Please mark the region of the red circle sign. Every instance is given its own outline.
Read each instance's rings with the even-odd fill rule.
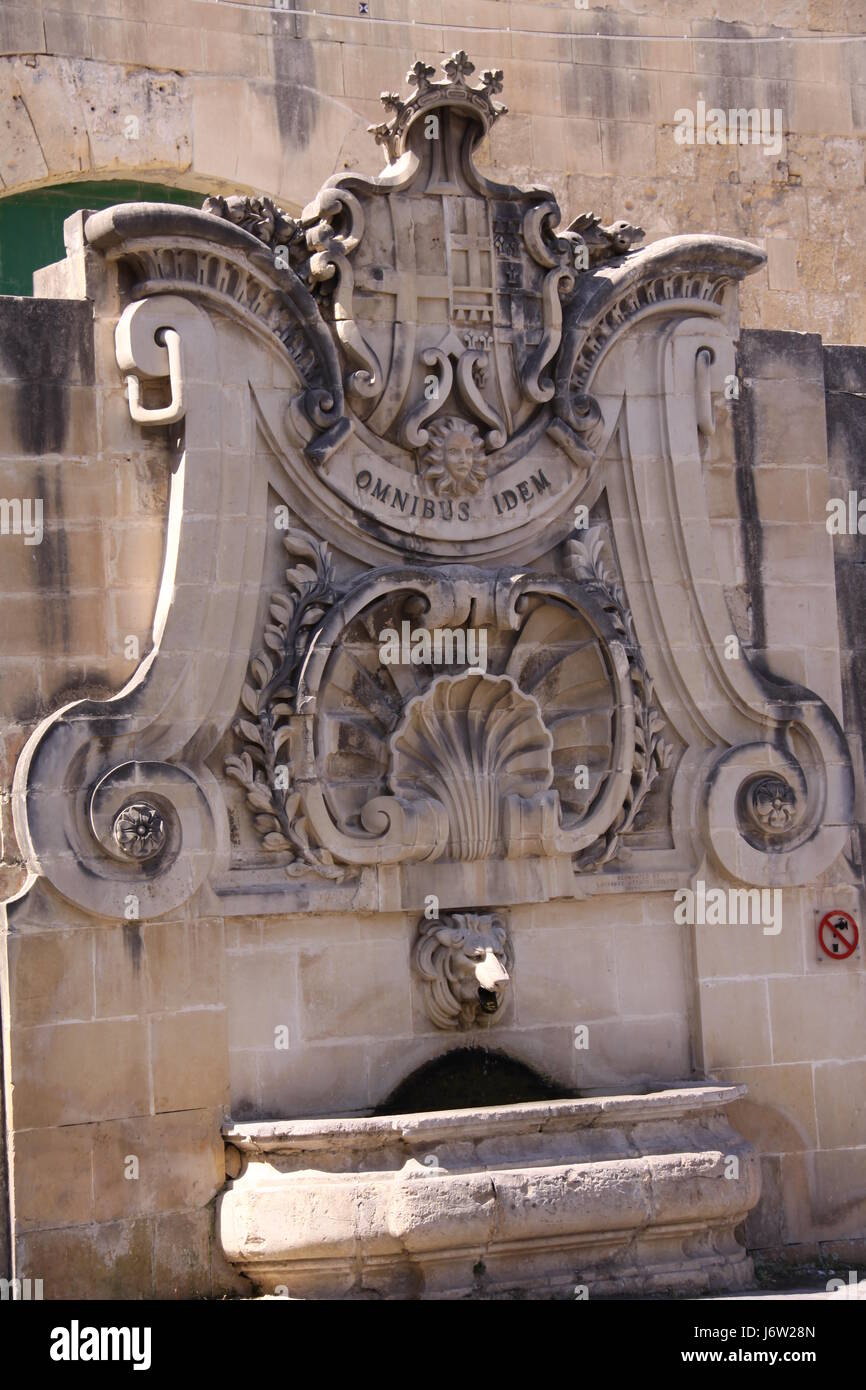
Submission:
[[[859,940],[859,933],[857,925],[853,917],[844,911],[839,910],[826,913],[820,921],[818,931],[820,945],[825,954],[833,959],[844,959],[851,956],[857,948]]]

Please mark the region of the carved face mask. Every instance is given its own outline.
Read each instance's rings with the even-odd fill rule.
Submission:
[[[444,461],[447,469],[456,482],[463,483],[470,476],[475,462],[476,446],[470,435],[461,433],[453,433],[448,440],[444,455]]]

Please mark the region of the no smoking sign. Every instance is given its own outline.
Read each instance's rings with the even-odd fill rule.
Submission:
[[[858,948],[859,940],[859,930],[855,919],[847,912],[838,910],[825,913],[818,926],[818,942],[821,952],[832,960],[843,960],[851,957]]]

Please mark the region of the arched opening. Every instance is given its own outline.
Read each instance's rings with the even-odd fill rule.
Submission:
[[[172,203],[200,207],[205,195],[190,190],[153,183],[106,180],[107,181],[64,183],[16,194],[0,199],[0,295],[32,296],[32,277],[34,270],[64,259],[63,222],[82,207],[96,210],[121,203],[140,201]]]
[[[453,1109],[469,1109],[480,1107],[577,1098],[577,1092],[570,1092],[524,1063],[485,1048],[459,1048],[425,1063],[401,1082],[374,1113],[381,1116]]]

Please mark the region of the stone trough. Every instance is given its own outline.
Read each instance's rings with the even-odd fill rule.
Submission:
[[[655,1092],[363,1118],[311,1119],[231,1125],[225,1129],[229,1182],[219,1201],[218,1228],[224,1252],[260,1292],[302,1298],[393,1298],[574,1297],[741,1288],[752,1281],[752,1264],[734,1231],[760,1197],[759,1158],[726,1119],[726,1106],[745,1095],[744,1086],[684,1085]]]

